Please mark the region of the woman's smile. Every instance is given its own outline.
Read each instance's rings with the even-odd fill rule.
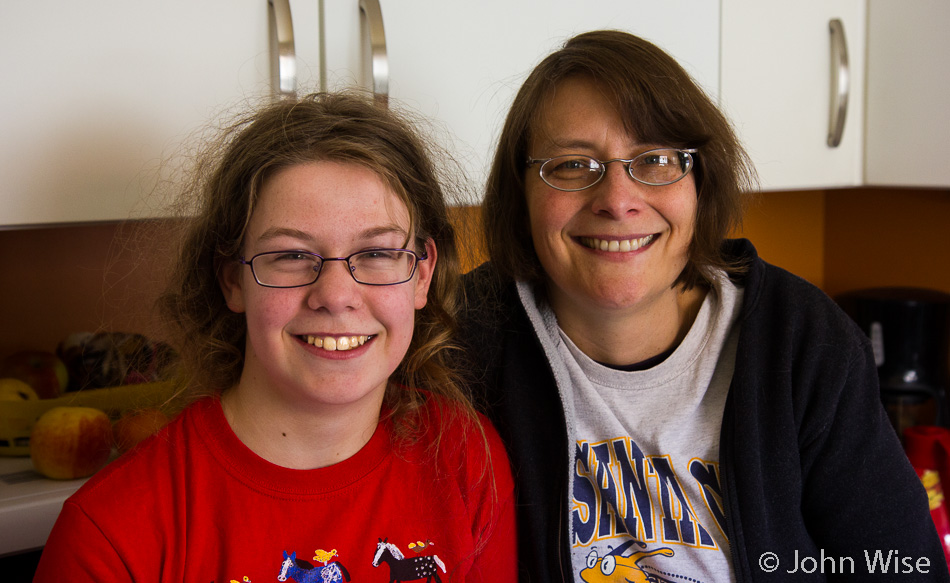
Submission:
[[[637,251],[650,245],[655,239],[657,234],[650,235],[636,238],[581,237],[577,238],[580,244],[590,249],[614,253],[619,252],[626,252]]]

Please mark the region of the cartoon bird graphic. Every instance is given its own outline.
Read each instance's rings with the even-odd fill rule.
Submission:
[[[317,549],[313,558],[313,560],[321,562],[325,566],[333,557],[337,555],[337,550],[335,549],[328,551],[321,549]]]
[[[409,544],[408,547],[415,552],[418,553],[429,547],[434,546],[434,543],[427,539],[425,542],[419,541],[414,542]]]
[[[252,583],[250,578],[248,576],[244,576],[243,579],[243,583],[248,583]],[[232,579],[231,581],[230,579],[230,583],[242,583]]]

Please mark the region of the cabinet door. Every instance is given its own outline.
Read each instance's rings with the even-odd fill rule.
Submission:
[[[670,52],[714,97],[718,92],[719,0],[670,0],[658,3],[641,0],[603,0],[581,3],[562,0],[482,0],[476,3],[459,0],[384,0],[380,1],[389,67],[389,92],[392,103],[418,113],[434,121],[434,132],[443,146],[462,164],[470,184],[469,203],[478,204],[498,133],[514,95],[526,75],[538,61],[572,35],[591,29],[610,28],[626,30],[647,38]],[[325,20],[326,81],[331,88],[355,84],[369,88],[372,77],[367,36],[357,0],[324,2]]]
[[[909,0],[898,3],[888,0],[871,0],[869,4],[868,44],[866,178],[867,184],[932,187],[950,187],[950,129],[950,77],[947,73],[946,59],[950,52],[950,37],[947,33],[947,26],[950,22],[950,4],[944,0]]]
[[[161,214],[163,201],[150,198],[161,163],[174,155],[183,140],[226,109],[271,93],[272,43],[268,0],[163,0],[158,2],[35,0],[28,2],[4,2],[0,10],[0,66],[5,82],[0,101],[0,225],[28,225],[86,221],[119,220]],[[317,3],[293,1],[298,81],[304,85],[318,70]],[[179,161],[171,159],[165,169],[175,168]]]
[[[859,185],[862,179],[863,125],[863,103],[866,15],[864,0],[804,0],[796,2],[763,2],[759,0],[722,0],[721,106],[732,120],[758,171],[762,188],[766,190],[808,189]],[[849,93],[842,137],[839,146],[828,146],[829,123],[832,116],[831,91],[833,66],[831,60],[832,43],[829,24],[832,19],[841,19],[847,44]]]

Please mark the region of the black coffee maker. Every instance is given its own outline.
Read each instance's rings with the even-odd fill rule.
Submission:
[[[919,425],[934,425],[947,426],[950,421],[950,408],[947,396],[950,373],[950,295],[939,291],[917,288],[890,287],[859,290],[837,297],[838,304],[858,323],[871,340],[880,380],[881,398],[898,435],[903,437],[904,428]]]

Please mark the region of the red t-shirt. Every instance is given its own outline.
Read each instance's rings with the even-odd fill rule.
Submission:
[[[434,572],[433,581],[515,581],[517,556],[511,476],[505,451],[494,429],[482,418],[491,457],[487,465],[480,435],[456,422],[445,427],[437,459],[428,447],[436,431],[431,428],[413,447],[393,449],[390,423],[381,422],[372,438],[356,455],[332,466],[313,470],[294,470],[274,465],[257,456],[234,436],[217,399],[207,398],[193,404],[164,430],[100,471],[66,502],[44,550],[34,582],[101,581],[257,583],[276,580],[280,574],[290,581],[336,581],[371,582],[410,581]],[[439,420],[438,408],[430,404],[431,419]]]

